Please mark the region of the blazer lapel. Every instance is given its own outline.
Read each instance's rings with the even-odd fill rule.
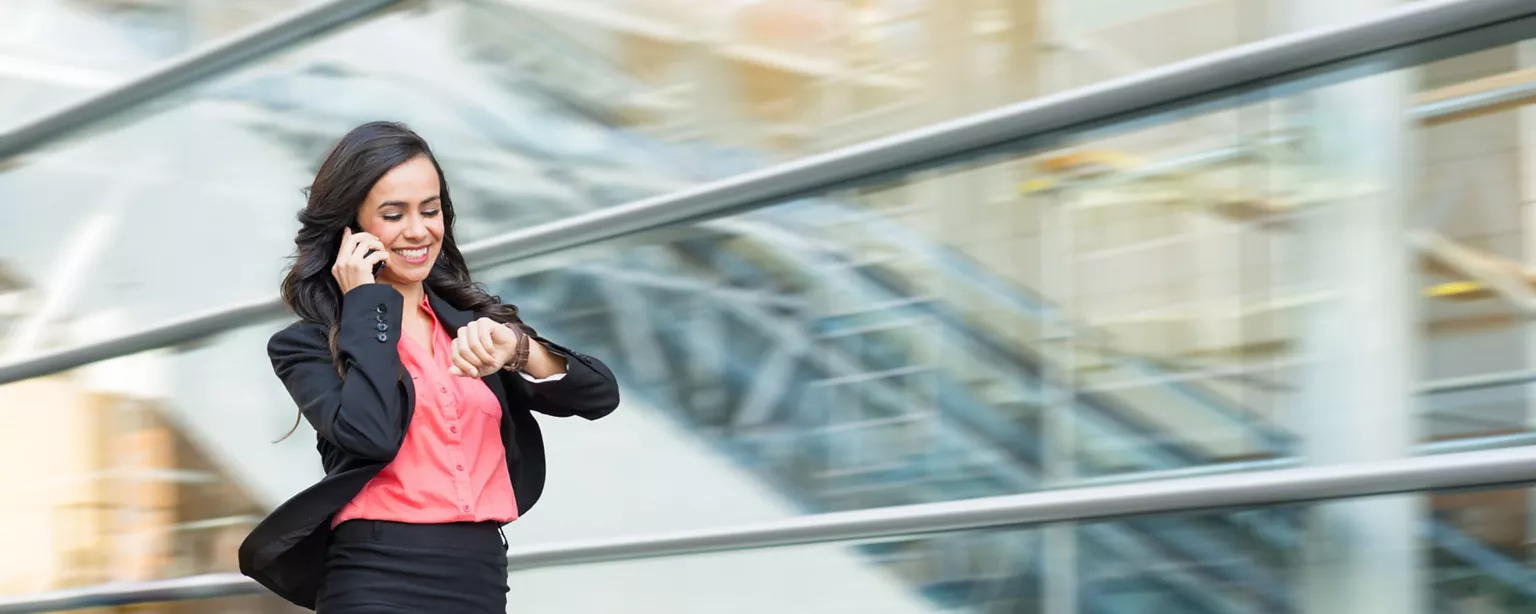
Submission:
[[[452,305],[423,284],[430,306],[437,316],[439,321],[451,339],[457,337],[458,329],[468,324],[477,317],[473,312],[462,310]],[[498,399],[504,408],[508,406],[508,397],[504,386],[496,372],[481,379]]]

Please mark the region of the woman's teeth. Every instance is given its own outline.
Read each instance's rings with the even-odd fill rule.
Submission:
[[[401,256],[408,261],[418,261],[424,259],[428,253],[428,249],[426,247],[410,249],[396,249],[391,251]]]

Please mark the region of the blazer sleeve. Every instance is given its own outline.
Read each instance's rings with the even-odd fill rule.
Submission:
[[[612,370],[598,359],[572,350],[552,342],[535,334],[533,338],[548,350],[566,359],[567,373],[559,379],[534,383],[516,373],[501,372],[504,385],[534,400],[531,410],[557,417],[578,416],[592,421],[611,414],[617,407],[620,399],[618,384]]]
[[[344,377],[331,359],[329,332],[322,324],[298,323],[272,336],[267,349],[274,370],[303,415],[322,438],[351,456],[386,462],[392,460],[402,445],[405,433],[406,400],[400,382],[403,371],[397,348],[402,319],[403,295],[386,284],[373,284],[356,287],[344,296],[336,343]]]

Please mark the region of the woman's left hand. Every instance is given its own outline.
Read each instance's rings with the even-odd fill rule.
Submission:
[[[480,318],[459,329],[452,344],[451,357],[453,364],[450,371],[454,376],[486,377],[503,368],[516,353],[520,332],[489,318]]]

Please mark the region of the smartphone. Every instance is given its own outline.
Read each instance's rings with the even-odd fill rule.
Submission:
[[[385,262],[382,261],[377,263],[373,266],[372,275],[377,279],[380,272],[385,266]],[[355,221],[349,226],[353,233],[359,233],[364,232],[359,224]],[[378,250],[369,250],[365,256],[370,255]]]

